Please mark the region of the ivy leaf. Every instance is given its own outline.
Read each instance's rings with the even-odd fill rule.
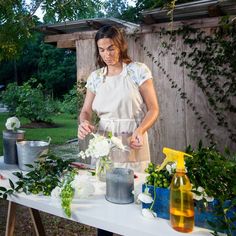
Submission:
[[[8,190],[4,187],[0,186],[0,191],[3,191],[4,192]]]
[[[15,187],[13,181],[12,183],[11,179],[9,179],[9,182],[12,189],[14,190]]]

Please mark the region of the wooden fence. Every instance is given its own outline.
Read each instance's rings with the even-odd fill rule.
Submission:
[[[170,52],[165,55],[159,55],[162,49],[161,42],[170,40],[168,35],[161,38],[159,33],[162,28],[167,28],[172,27],[166,23],[140,27],[142,29],[133,34],[128,34],[129,53],[134,61],[144,62],[152,70],[154,82],[159,102],[160,110],[160,114],[158,119],[154,126],[149,130],[149,135],[151,155],[152,161],[159,164],[163,158],[162,150],[164,146],[180,150],[185,150],[186,146],[189,145],[196,147],[201,139],[205,145],[209,145],[210,141],[206,136],[206,129],[210,129],[219,148],[222,152],[226,146],[232,151],[236,152],[236,144],[229,138],[229,134],[225,128],[222,128],[217,125],[217,120],[209,105],[206,97],[201,90],[195,83],[188,78],[188,71],[182,67],[174,64],[174,59],[173,52],[180,52],[188,50],[184,44],[182,38],[177,39]],[[76,41],[77,57],[77,80],[86,80],[87,76],[95,69],[94,60],[95,49],[94,44],[94,36],[95,32],[90,32],[86,37],[83,33],[83,37]],[[203,29],[210,34],[212,29],[218,25],[219,18],[208,18],[206,19],[181,22],[177,22],[172,25],[173,28],[177,28],[184,24],[190,24],[194,27]],[[236,120],[233,113],[227,113],[227,121],[232,129],[236,129]],[[198,120],[192,109],[189,105],[191,102],[197,111],[202,116],[202,120]],[[181,98],[178,89],[185,93],[190,100],[187,104],[186,99]],[[204,129],[200,123],[203,120],[208,128]],[[171,88],[173,80],[178,88]]]

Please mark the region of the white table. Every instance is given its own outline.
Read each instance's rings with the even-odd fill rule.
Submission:
[[[105,190],[105,183],[99,182],[94,177],[93,181],[96,189],[95,194],[87,199],[74,199],[72,206],[72,215],[69,219],[73,221],[110,231],[118,234],[130,236],[177,236],[186,235],[186,234],[177,232],[171,228],[169,221],[160,218],[152,219],[146,219],[141,214],[141,206],[134,203],[123,205],[114,204],[107,201],[104,196]],[[37,219],[38,215],[36,209],[54,215],[68,219],[68,218],[64,213],[60,205],[50,197],[33,195],[28,195],[21,193],[10,197],[8,200],[12,203],[16,203],[30,208],[33,219]],[[18,179],[11,173],[19,170],[16,166],[3,164],[3,158],[0,157],[0,173],[7,179],[3,180],[0,180],[0,186],[9,187],[9,183],[8,178],[14,181]],[[193,232],[187,235],[202,236],[211,236],[210,231],[202,228],[195,227]],[[144,180],[144,175],[138,173],[138,177],[135,181],[135,186],[141,186]],[[14,210],[12,214],[9,209],[8,219],[14,218]],[[11,227],[11,222],[8,222],[8,227]],[[44,234],[39,232],[38,235],[42,235]],[[14,223],[13,227],[10,231],[14,230]],[[39,231],[42,227],[38,227]],[[12,206],[14,209],[14,204]]]

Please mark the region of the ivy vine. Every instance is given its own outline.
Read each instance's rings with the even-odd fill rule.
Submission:
[[[223,127],[227,130],[230,139],[234,142],[236,142],[236,133],[230,126],[227,120],[226,112],[231,113],[236,113],[236,107],[233,101],[236,95],[236,24],[228,18],[222,18],[220,26],[215,29],[210,35],[199,29],[196,29],[186,25],[174,31],[168,31],[162,28],[160,32],[154,32],[159,34],[160,39],[167,35],[169,36],[168,42],[164,41],[161,43],[162,49],[158,54],[157,57],[141,42],[136,30],[136,32],[130,36],[134,38],[135,42],[139,42],[141,47],[146,54],[166,77],[170,83],[171,88],[176,89],[182,99],[184,99],[198,119],[202,127],[206,132],[206,138],[208,138],[211,144],[215,143],[213,133],[207,124],[189,96],[179,87],[173,78],[167,72],[157,58],[171,52],[174,57],[174,63],[187,69],[188,73],[187,75],[189,79],[193,80],[206,96],[213,113],[217,119],[217,125]],[[173,46],[176,41],[177,37],[182,37],[183,42],[187,49],[186,51],[176,52],[171,51]]]

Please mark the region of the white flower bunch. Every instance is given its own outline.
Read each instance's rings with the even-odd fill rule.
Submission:
[[[141,192],[138,196],[138,201],[140,201],[144,203],[149,204],[154,202],[154,200],[149,192],[149,188],[147,186],[142,194]],[[143,208],[142,211],[142,215],[146,218],[152,219],[157,217],[156,213],[152,210],[152,206],[149,208]]]
[[[71,187],[75,190],[75,197],[80,198],[86,198],[94,193],[95,189],[93,184],[92,184],[88,175],[82,175],[76,174],[72,182],[70,183]],[[51,197],[54,199],[60,200],[61,194],[62,188],[63,190],[64,186],[58,187],[60,186],[56,186],[52,191],[51,193]]]
[[[15,131],[16,129],[20,128],[20,122],[18,118],[16,117],[11,117],[9,118],[8,118],[5,124],[5,128],[6,126],[7,130],[11,130]]]
[[[76,175],[74,179],[71,183],[72,188],[74,188],[75,192],[75,197],[82,198],[86,198],[93,194],[95,192],[95,188],[93,184],[92,184],[88,175]]]
[[[198,201],[203,200],[201,199],[205,199],[207,202],[211,202],[214,201],[214,197],[212,197],[208,196],[203,187],[199,186],[197,189],[193,187],[193,191],[194,190],[198,192],[198,195],[197,193],[193,193],[193,198]]]
[[[82,198],[86,198],[94,193],[95,189],[94,185],[92,184],[90,180],[89,175],[79,175],[79,174],[72,171],[73,172],[71,172],[64,176],[64,180],[62,177],[62,185],[56,186],[51,192],[51,198],[55,200],[59,203],[61,203],[61,205],[66,215],[69,217],[71,216],[71,204],[73,199],[75,198],[79,199]]]
[[[111,148],[115,146],[122,150],[125,150],[126,148],[122,143],[122,142],[119,138],[115,137],[108,138],[104,136],[97,134],[92,133],[93,137],[94,136],[89,142],[88,148],[84,151],[80,151],[79,156],[80,157],[83,159],[84,159],[87,157],[99,158],[101,157],[108,156],[111,149]]]

